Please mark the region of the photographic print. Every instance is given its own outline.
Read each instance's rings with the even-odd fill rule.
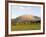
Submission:
[[[43,12],[44,5],[43,7],[44,3],[39,3],[37,4],[34,2],[35,3],[31,2],[33,3],[29,2],[11,2],[11,0],[8,4],[8,34],[9,34],[13,35],[12,34],[17,35],[21,34],[19,35],[30,34],[34,34],[32,33],[37,34],[38,32],[38,34],[42,33],[41,34],[45,32],[43,32],[44,28],[43,20],[45,19],[43,17],[44,13],[43,15],[44,10]]]
[[[27,5],[23,5],[19,4],[21,5],[11,5],[11,31],[20,31],[24,30],[22,31],[27,30],[40,30],[41,28],[41,7],[37,6],[27,6],[29,5],[25,6]]]

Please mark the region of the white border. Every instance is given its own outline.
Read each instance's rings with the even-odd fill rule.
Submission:
[[[43,5],[39,4],[41,5],[37,4],[39,5],[33,4],[24,4],[12,3],[8,3],[8,11],[9,15],[8,20],[8,34],[20,34],[31,33],[36,33],[43,32]],[[11,33],[11,14],[10,9],[11,5],[17,5],[28,6],[40,6],[41,8],[41,30],[34,30],[22,31],[12,31]]]

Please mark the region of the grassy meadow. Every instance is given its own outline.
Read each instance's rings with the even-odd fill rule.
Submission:
[[[11,31],[18,31],[29,30],[40,30],[40,23],[14,23],[14,26],[12,23],[11,27]]]

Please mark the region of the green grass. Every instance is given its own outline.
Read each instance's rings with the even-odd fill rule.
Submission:
[[[21,24],[11,25],[11,31],[17,31],[28,30],[40,30],[40,23],[37,23],[33,24]]]

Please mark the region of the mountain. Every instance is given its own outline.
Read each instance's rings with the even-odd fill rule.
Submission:
[[[11,19],[12,23],[21,22],[29,21],[36,22],[41,20],[40,17],[31,15],[23,15],[21,16],[14,18],[16,19]]]

